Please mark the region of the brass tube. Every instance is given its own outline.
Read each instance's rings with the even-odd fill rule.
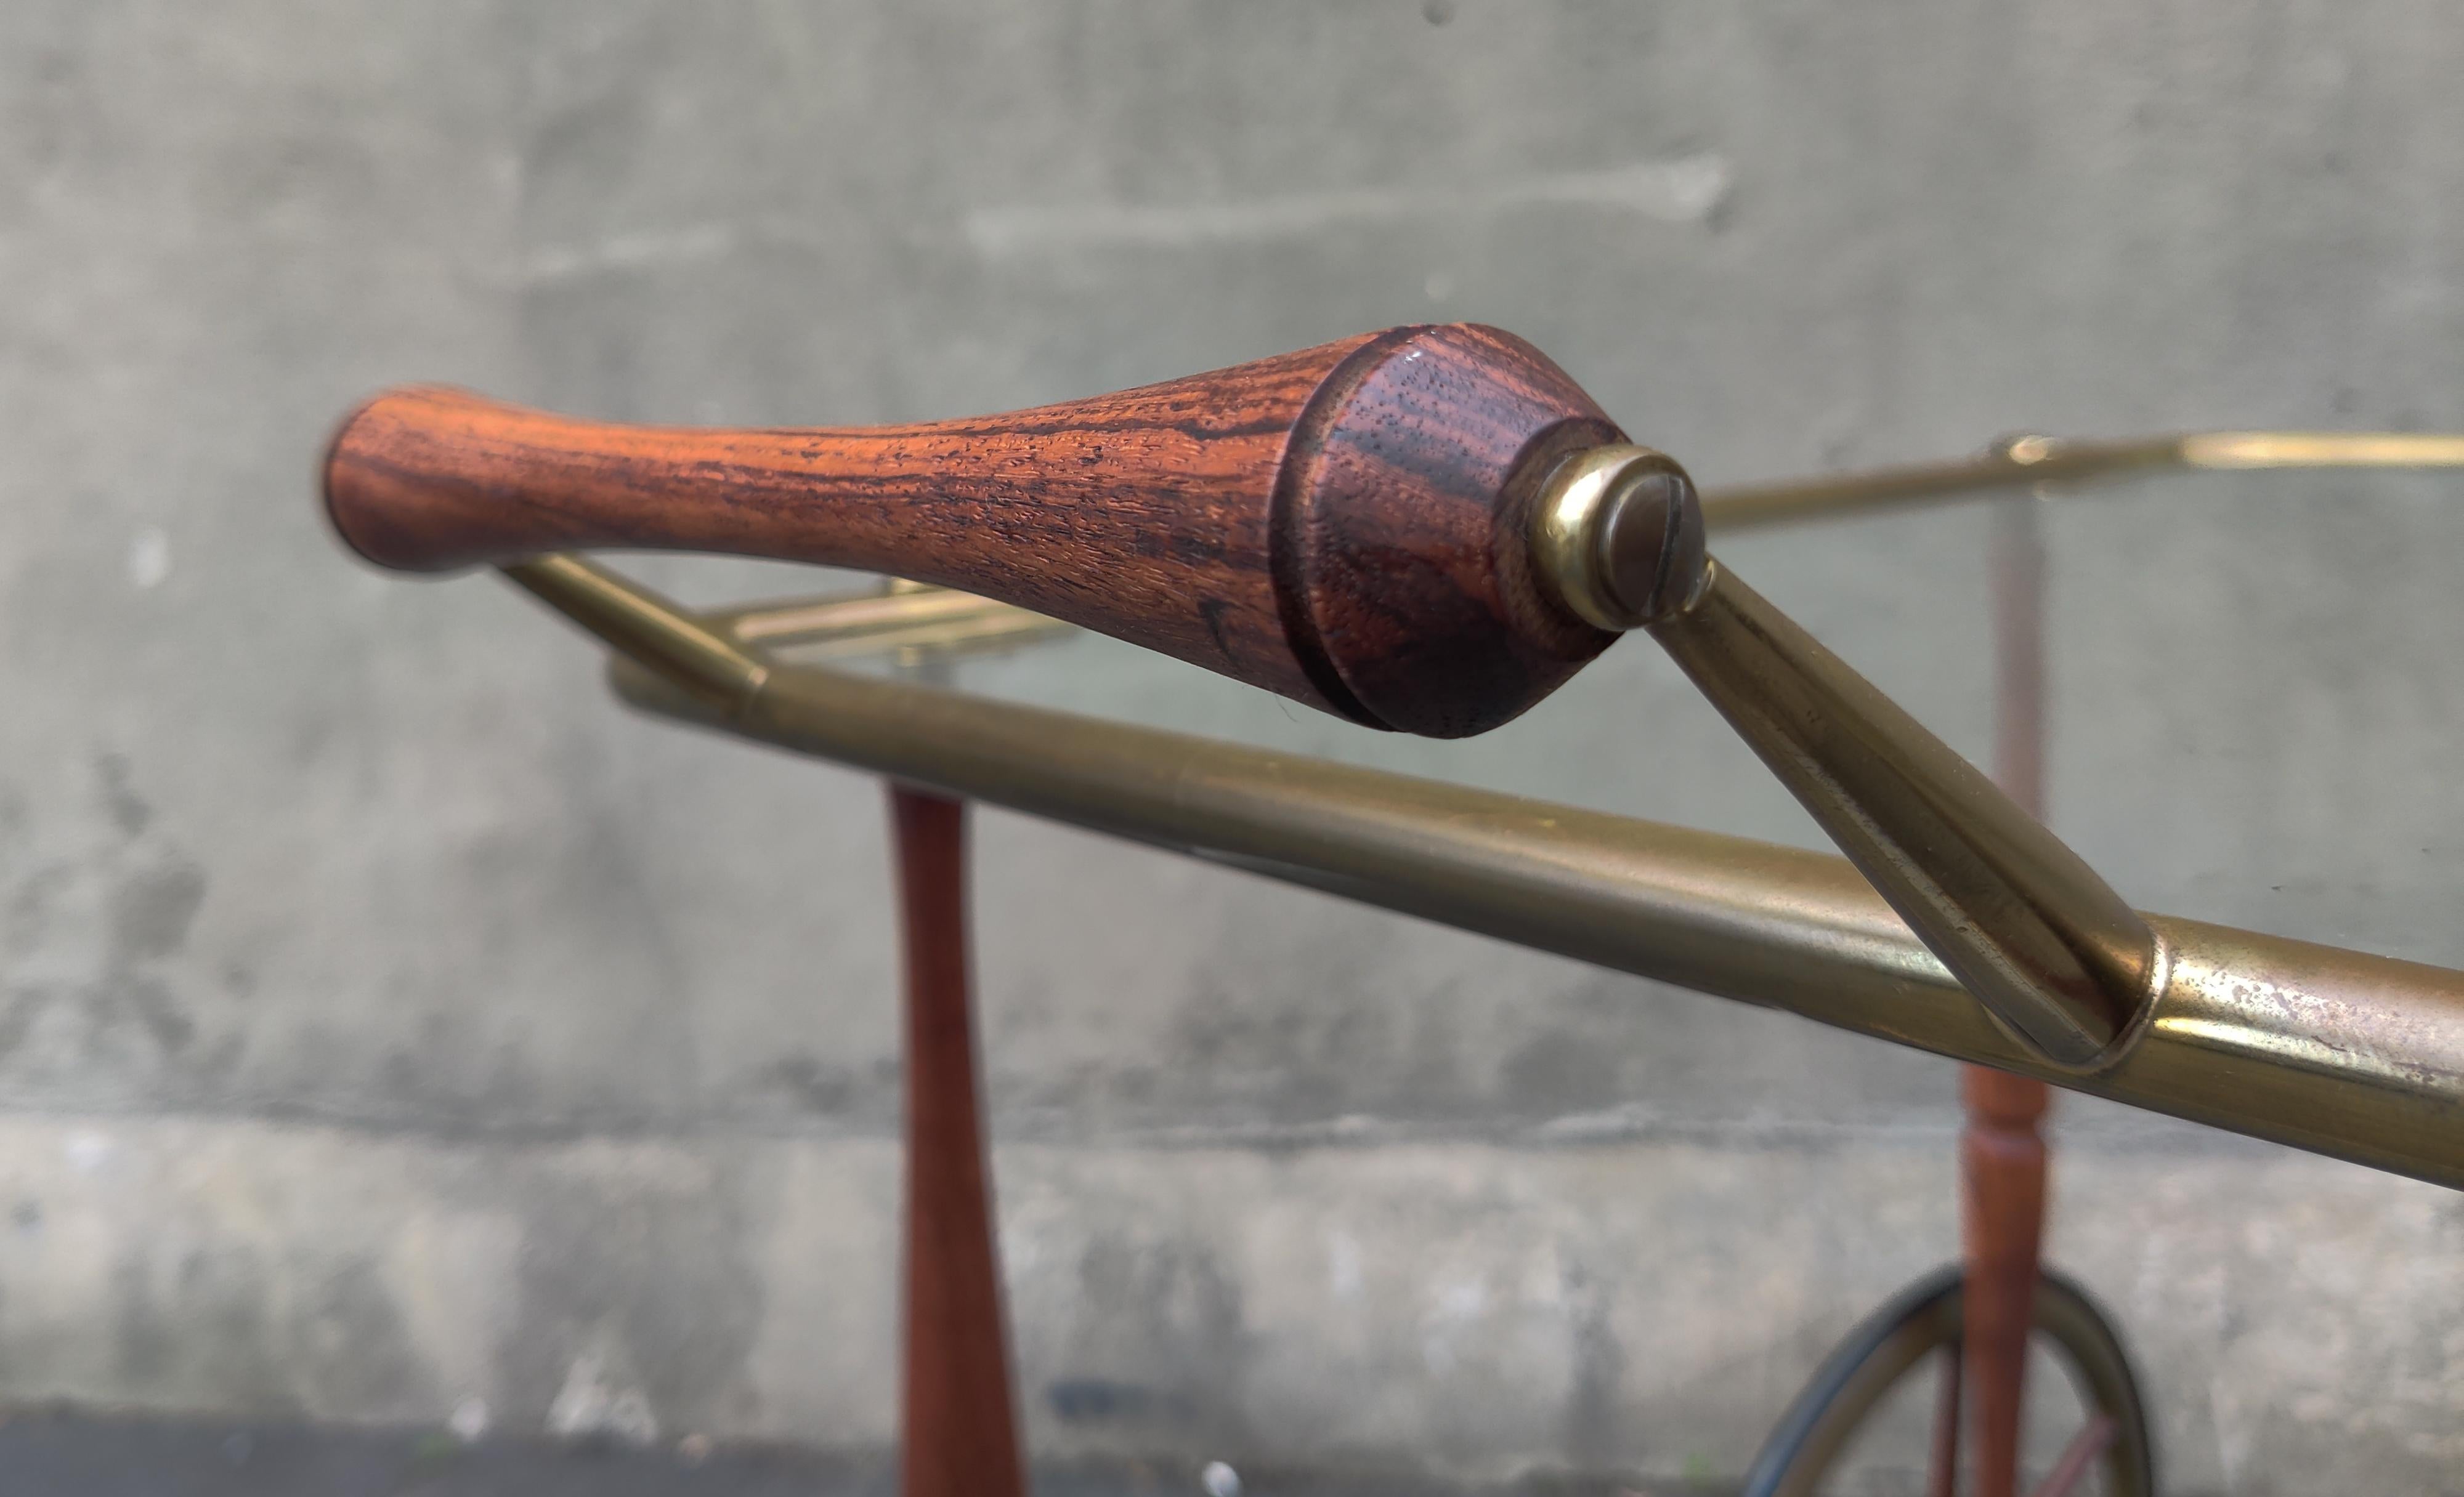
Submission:
[[[899,584],[890,591],[756,603],[698,615],[707,626],[735,641],[771,651],[791,647],[825,657],[945,648],[983,648],[1005,642],[1023,642],[1067,630],[1072,626],[1012,605],[943,588]]]
[[[1708,562],[1706,580],[1687,605],[1648,624],[1649,631],[1857,866],[1989,1009],[2052,1060],[2074,1068],[2097,1065],[2129,1043],[2148,999],[2159,955],[2151,930],[2079,857],[1883,694],[1716,562]]]
[[[2145,916],[2167,954],[2152,1011],[2136,1043],[2109,1069],[2084,1075],[2042,1060],[1991,1019],[1847,860],[1831,856],[830,670],[780,665],[738,709],[687,692],[621,656],[610,677],[622,698],[644,709],[929,787],[1222,863],[1614,969],[1796,1013],[1838,1028],[2053,1081],[2079,1091],[2452,1186],[2464,1186],[2464,973],[2188,921]]]
[[[2232,470],[2345,467],[2436,467],[2464,466],[2464,434],[2358,432],[2226,431],[2184,435],[2177,440],[2183,466],[2193,468]]]
[[[610,679],[622,698],[644,709],[936,789],[1213,860],[1611,968],[1788,1011],[1848,1030],[2275,1141],[2452,1186],[2464,1186],[2464,973],[2175,918],[2142,916],[2162,956],[2138,1038],[2107,1068],[2084,1074],[2045,1059],[1989,1016],[1853,866],[1839,857],[960,694],[765,661],[730,643],[698,619],[601,568],[561,557],[526,565],[517,580],[617,647]]]
[[[1987,1009],[2038,1053],[2066,1068],[2109,1064],[2136,1037],[2162,954],[2149,928],[2080,858],[1958,754],[1705,553],[1701,508],[1683,470],[1660,453],[1618,444],[1570,455],[1549,475],[1529,522],[1533,570],[1568,609],[1602,628],[1646,628],[1839,847]]]
[[[1831,515],[1904,508],[1998,488],[2047,483],[2074,483],[2183,466],[2183,438],[2166,437],[2105,443],[2078,442],[2030,437],[2003,444],[1979,458],[1862,471],[1831,477],[1705,489],[1701,497],[1705,525],[1720,532]]]
[[[770,664],[710,623],[583,556],[559,553],[511,564],[500,569],[507,577],[617,649],[653,665],[679,686],[722,706],[738,705],[759,690],[770,673]]]
[[[2033,436],[2004,442],[1983,457],[1762,485],[1732,486],[1703,491],[1702,506],[1706,524],[1718,532],[1833,515],[1904,508],[1994,489],[2046,484],[2074,484],[2163,469],[2233,470],[2348,467],[2422,468],[2464,466],[2464,435],[2371,432],[2222,431],[2097,443]]]

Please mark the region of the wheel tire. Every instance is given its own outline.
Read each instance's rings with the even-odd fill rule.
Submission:
[[[1901,1379],[1935,1350],[1957,1344],[1962,1331],[1963,1271],[1953,1265],[1917,1281],[1865,1320],[1832,1353],[1768,1439],[1741,1487],[1741,1497],[1809,1497],[1865,1420]],[[2052,1342],[2083,1403],[2115,1419],[2117,1433],[2101,1462],[2107,1497],[2151,1497],[2155,1489],[2154,1458],[2145,1409],[2126,1353],[2112,1322],[2083,1291],[2065,1277],[2047,1270],[2039,1279],[2035,1302],[2035,1331]]]

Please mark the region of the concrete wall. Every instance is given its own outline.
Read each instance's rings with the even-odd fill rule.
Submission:
[[[311,1418],[654,1429],[879,1448],[891,1435],[896,1039],[878,792],[863,779],[627,718],[605,700],[589,647],[491,581],[396,581],[345,562],[311,508],[310,472],[329,423],[377,384],[428,378],[608,417],[777,423],[954,415],[1093,392],[1407,320],[1479,318],[1520,331],[1708,483],[1961,452],[2012,428],[2115,434],[2205,424],[2464,424],[2464,29],[2437,3],[1398,4],[144,4],[21,0],[0,16],[0,1397]],[[991,814],[979,819],[983,1012],[1029,1438],[1047,1456],[1445,1472],[1732,1475],[1822,1349],[1880,1297],[1953,1248],[1950,1070],[1922,1056]],[[2464,484],[2187,481],[2052,511],[2056,823],[2141,904],[2457,964],[2464,812],[2451,752],[2464,720]],[[2432,1492],[2464,1482],[2464,1215],[2451,1194],[2108,1108],[2064,1104],[2056,1253],[2127,1319],[2182,1490]],[[968,683],[1792,841],[1815,834],[1657,657],[1630,646],[1520,725],[1469,746],[1380,742],[1096,640],[965,668]],[[1961,747],[1986,747],[1984,516],[1949,511],[1739,540],[1737,566]],[[690,597],[799,586],[759,568],[675,560],[647,570]]]

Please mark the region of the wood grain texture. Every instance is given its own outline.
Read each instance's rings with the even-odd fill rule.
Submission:
[[[618,425],[550,415],[440,387],[404,387],[366,403],[338,432],[324,469],[328,511],[347,543],[381,566],[440,571],[562,549],[644,548],[726,553],[881,571],[990,596],[1150,647],[1373,726],[1451,736],[1495,727],[1552,689],[1611,639],[1541,598],[1523,555],[1524,507],[1557,455],[1620,435],[1573,381],[1526,343],[1489,328],[1402,328],[1136,390],[999,416],[886,427],[727,430]]]
[[[1025,1497],[1005,1326],[971,1013],[963,802],[894,785],[890,790],[903,930],[907,1053],[907,1162],[900,1490],[903,1497]]]
[[[1554,462],[1580,448],[1625,439],[1571,379],[1525,341],[1494,329],[1460,325],[1397,329],[1364,344],[1327,379],[1294,434],[1281,475],[1275,540],[1278,593],[1297,658],[1334,677],[1318,685],[1361,720],[1434,737],[1463,737],[1503,724],[1555,688],[1615,639],[1544,597],[1526,554],[1529,507]]]

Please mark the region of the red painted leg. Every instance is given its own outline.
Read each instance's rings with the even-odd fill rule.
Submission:
[[[1963,1068],[1962,1095],[1967,1116],[1961,1148],[1962,1230],[1967,1273],[1962,1356],[1971,1415],[1974,1497],[2011,1497],[2017,1490],[2026,1364],[2045,1211],[2047,1151],[2037,1127],[2048,1107],[2049,1089],[2041,1082],[1983,1068]],[[2034,814],[2043,815],[2043,560],[2034,498],[2006,502],[1996,519],[1994,549],[1996,662],[1996,779],[2019,805]]]
[[[958,801],[893,785],[891,790],[904,942],[907,1098],[907,1188],[901,1497],[1023,1497],[970,1010],[964,806]]]
[[[1975,1497],[2011,1497],[2017,1487],[2026,1354],[2033,1317],[2045,1197],[2046,1149],[2036,1128],[2048,1099],[2044,1083],[1982,1068],[1966,1068],[1962,1089],[1969,1118],[1962,1139],[1963,1235],[1968,1276],[1964,1297],[1963,1357],[1973,1421],[1971,1443]]]
[[[1925,1497],[1957,1497],[1960,1445],[1963,1372],[1963,1347],[1955,1342],[1943,1350]]]

